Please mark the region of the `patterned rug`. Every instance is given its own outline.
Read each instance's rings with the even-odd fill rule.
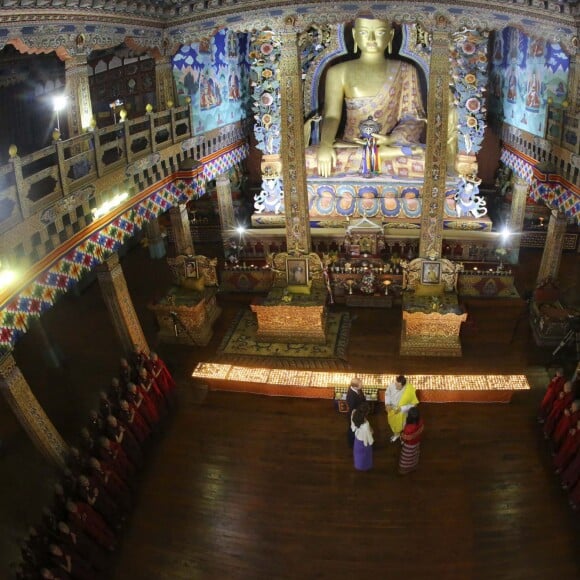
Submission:
[[[254,313],[248,310],[243,310],[237,316],[218,348],[216,362],[220,362],[232,364],[266,364],[274,368],[283,368],[290,369],[294,368],[307,369],[349,369],[346,354],[350,332],[350,317],[348,313],[327,313],[327,344],[320,344],[265,342],[259,341],[256,336],[257,324]]]

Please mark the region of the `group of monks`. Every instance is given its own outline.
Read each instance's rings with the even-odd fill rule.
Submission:
[[[109,389],[100,393],[99,410],[90,411],[88,426],[82,429],[79,447],[71,447],[66,467],[58,483],[54,485],[55,494],[52,508],[44,508],[41,523],[29,529],[29,537],[21,546],[23,560],[15,574],[18,579],[94,580],[104,577],[110,564],[109,555],[116,549],[120,532],[133,505],[136,476],[143,464],[148,445],[175,403],[175,382],[164,362],[153,352],[147,355],[137,347],[130,358],[122,358],[120,362],[119,377],[112,380]]]
[[[544,437],[551,443],[554,471],[560,476],[562,488],[568,492],[569,502],[574,510],[580,510],[580,361],[572,377],[567,379],[562,368],[558,368],[550,382],[540,405],[538,420],[543,426]]]

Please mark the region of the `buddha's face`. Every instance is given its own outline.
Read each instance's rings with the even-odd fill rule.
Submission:
[[[353,36],[356,43],[362,52],[373,53],[383,53],[385,49],[391,41],[393,37],[394,31],[388,22],[381,20],[357,18],[353,30]]]

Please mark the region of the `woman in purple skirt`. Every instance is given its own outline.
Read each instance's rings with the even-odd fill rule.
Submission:
[[[373,447],[374,440],[373,435],[373,431],[367,418],[370,410],[368,403],[363,402],[352,412],[351,419],[351,428],[354,433],[355,438],[353,450],[354,465],[355,469],[362,471],[369,471],[373,466]]]

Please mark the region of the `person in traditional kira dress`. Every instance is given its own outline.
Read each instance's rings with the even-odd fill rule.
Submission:
[[[367,402],[362,402],[352,411],[351,418],[351,429],[354,434],[353,459],[355,469],[361,471],[367,471],[373,468],[373,445],[374,441],[372,428],[368,420],[368,416],[370,408]]]
[[[566,381],[563,368],[557,368],[547,387],[546,392],[540,404],[538,415],[538,422],[544,423],[550,411],[555,400],[561,392]]]
[[[394,442],[398,440],[405,424],[408,411],[419,402],[416,395],[415,388],[409,383],[404,375],[399,375],[393,383],[389,384],[385,392],[385,407],[387,414],[388,423],[393,433],[389,441]]]
[[[407,414],[406,423],[401,433],[401,440],[402,444],[398,468],[399,474],[405,475],[417,469],[420,456],[420,445],[424,428],[423,422],[420,416],[419,410],[416,406],[409,409]]]
[[[353,447],[355,440],[355,435],[351,427],[352,418],[352,414],[355,409],[357,409],[360,404],[366,401],[366,397],[364,393],[361,379],[355,376],[351,381],[346,395],[347,413],[348,422],[347,429],[347,440],[350,447]]]

